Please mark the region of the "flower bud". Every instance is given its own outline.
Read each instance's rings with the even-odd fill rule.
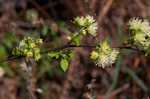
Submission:
[[[27,57],[32,57],[33,55],[34,54],[30,51],[27,52]]]
[[[28,51],[27,49],[24,49],[24,54],[26,55]]]
[[[71,36],[67,36],[67,38],[69,41],[73,39],[72,38]]]
[[[34,57],[37,62],[41,57],[41,55],[40,54],[36,54],[35,57]]]
[[[43,43],[43,39],[39,39],[37,40],[38,44],[42,44]]]
[[[98,52],[94,51],[92,51],[90,58],[95,60],[96,59],[99,57]]]
[[[82,30],[82,34],[85,35],[87,34],[86,30]]]
[[[32,48],[34,48],[36,46],[35,43],[31,43],[30,46]]]

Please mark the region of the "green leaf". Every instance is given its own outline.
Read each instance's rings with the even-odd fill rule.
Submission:
[[[74,38],[75,43],[78,47],[80,44],[80,39],[78,38]]]
[[[68,69],[68,60],[64,58],[62,58],[60,63],[61,67],[64,72]]]
[[[73,50],[69,52],[71,53],[69,55],[70,57],[74,56],[75,52]]]
[[[64,58],[68,58],[68,56],[67,55],[62,53],[61,56]]]
[[[55,57],[57,60],[59,57],[59,53],[57,52],[49,52],[48,55],[49,56],[53,58]]]
[[[74,32],[72,37],[74,38],[78,36],[79,34],[79,32]]]
[[[150,49],[149,47],[145,54],[145,56],[148,56],[150,53]]]

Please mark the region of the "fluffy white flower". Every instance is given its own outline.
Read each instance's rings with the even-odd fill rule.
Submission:
[[[119,53],[119,51],[118,51],[114,49],[113,49],[109,55],[110,60],[109,58],[110,62],[110,64],[113,64],[116,60],[117,57]]]
[[[150,25],[148,21],[149,20],[143,20],[138,18],[134,18],[130,20],[129,23],[129,29],[134,30],[135,30],[133,33],[132,37],[130,38],[133,39],[134,43],[139,49],[143,50],[147,50],[150,46]]]
[[[93,16],[88,15],[86,16],[85,17],[85,18],[87,22],[87,23],[91,24],[96,22],[95,21],[93,17]]]
[[[74,19],[74,23],[75,23],[79,26],[85,26],[86,25],[86,21],[85,17],[81,16],[82,17],[77,17]]]
[[[100,43],[100,46],[99,51],[102,52],[106,53],[110,50],[111,50],[110,44],[109,46],[107,41],[103,41],[105,42]]]
[[[97,61],[97,65],[100,67],[104,68],[110,66],[114,63],[115,63],[116,60],[119,53],[120,52],[114,49],[111,49],[113,50],[106,52],[108,53],[103,53],[103,52],[99,54],[99,57]]]
[[[145,39],[146,35],[143,33],[136,33],[134,37],[134,40],[138,42],[141,42],[146,41],[146,37]]]
[[[129,20],[129,29],[135,30],[139,30],[144,33],[148,36],[150,37],[150,25],[148,21],[148,20],[145,19],[144,22],[142,19],[136,18],[132,18],[134,19]]]
[[[96,32],[98,28],[98,25],[96,21],[93,16],[87,15],[88,16],[77,17],[74,19],[74,23],[80,27],[80,28],[86,30],[84,31],[88,31],[88,33],[94,36],[96,35]]]
[[[142,22],[141,29],[146,35],[150,37],[150,25],[148,21],[149,20],[145,20]]]
[[[130,20],[129,21],[130,28],[129,26],[130,29],[136,29],[134,30],[140,29],[142,24],[142,20],[138,18],[134,18]]]
[[[98,28],[98,24],[96,22],[92,24],[87,28],[88,33],[94,36],[96,36],[96,32]]]
[[[104,42],[102,42],[98,48],[99,55],[97,56],[99,56],[97,60],[95,61],[97,61],[97,65],[100,67],[104,68],[110,66],[114,63],[115,63],[116,60],[119,53],[119,51],[113,48],[111,48],[106,39]]]
[[[97,65],[100,67],[104,68],[109,65],[110,65],[109,62],[109,57],[107,55],[101,54],[103,55],[100,55],[97,61]]]

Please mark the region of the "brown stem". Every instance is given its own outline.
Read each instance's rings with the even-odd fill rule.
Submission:
[[[99,45],[78,45],[80,46],[75,45],[71,45],[65,44],[67,45],[64,45],[60,47],[58,47],[54,49],[50,49],[43,51],[39,52],[42,54],[45,54],[52,51],[56,51],[63,50],[68,48],[81,47],[86,48],[84,47],[91,48],[97,48],[95,47]],[[137,49],[138,48],[133,48],[129,46],[130,47],[126,46],[117,46],[113,48],[123,49],[127,49],[135,51],[139,51],[144,53],[145,51]],[[8,61],[21,58],[25,56],[11,56],[13,55],[7,57],[7,58],[0,60],[0,64],[1,63],[5,61]]]

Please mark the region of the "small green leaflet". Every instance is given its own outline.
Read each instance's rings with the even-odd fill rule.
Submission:
[[[57,60],[59,57],[59,53],[57,52],[49,52],[48,55],[53,58],[55,57]]]
[[[150,53],[150,49],[149,47],[145,54],[145,56],[148,56]]]
[[[75,43],[78,47],[80,44],[80,39],[78,38],[74,38]]]
[[[60,63],[61,67],[64,72],[68,69],[68,60],[64,58],[62,58]]]

